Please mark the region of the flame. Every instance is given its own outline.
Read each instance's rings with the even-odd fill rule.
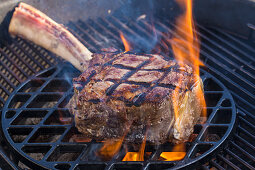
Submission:
[[[100,149],[97,154],[99,155],[97,156],[99,156],[105,160],[111,160],[119,151],[122,145],[123,141],[125,138],[132,123],[132,122],[133,121],[129,122],[128,127],[124,133],[124,135],[119,139],[107,139],[106,142],[105,140],[103,145]]]
[[[139,152],[127,152],[127,153],[123,159],[122,161],[144,161],[144,153],[146,142],[146,134],[145,137],[143,141],[139,150]]]
[[[128,42],[124,36],[122,32],[120,32],[120,36],[125,48],[125,52],[127,52],[131,50],[131,48]]]
[[[162,152],[160,156],[160,157],[164,159],[164,161],[176,161],[181,160],[185,157],[186,153],[187,152]]]
[[[197,82],[198,88],[199,89],[196,95],[197,97],[200,101],[204,108],[206,107],[203,91],[203,89],[201,86],[200,81],[199,70],[199,66],[203,66],[203,64],[199,59],[199,52],[200,46],[197,35],[196,36],[194,24],[192,16],[192,0],[177,0],[178,4],[184,9],[184,14],[177,18],[177,19],[176,23],[177,27],[181,27],[185,30],[182,32],[177,29],[176,32],[179,37],[175,36],[170,40],[171,46],[173,50],[174,56],[178,62],[181,68],[182,67],[183,67],[185,62],[189,63],[193,69],[193,73],[195,82]],[[181,113],[179,106],[180,105],[179,100],[180,102],[179,93],[180,87],[176,87],[173,93],[173,104],[174,112],[177,123],[177,129],[181,129],[180,124],[183,115],[179,114]],[[206,109],[203,109],[202,114],[205,118],[206,113]],[[182,26],[184,22],[188,26],[184,27]],[[189,95],[185,95],[184,99],[182,99],[184,102],[186,97]],[[182,77],[179,77],[179,81],[182,81]],[[183,51],[186,50],[186,53]]]
[[[125,137],[125,134],[121,139],[113,140],[107,140],[105,141],[103,146],[102,147],[98,152],[99,156],[102,158],[106,160],[109,160],[113,158],[113,156],[115,156],[120,149],[123,141]]]
[[[162,152],[160,156],[161,159],[162,157],[164,161],[175,161],[182,160],[185,156],[186,154],[185,149],[185,145],[184,143],[180,143],[182,144],[175,145],[172,152]]]

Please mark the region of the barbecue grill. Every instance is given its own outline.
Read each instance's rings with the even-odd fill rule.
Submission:
[[[255,169],[254,140],[254,122],[255,118],[253,113],[254,107],[254,70],[255,66],[253,34],[254,27],[251,23],[247,25],[247,31],[240,31],[240,36],[231,34],[236,28],[228,28],[224,25],[226,32],[219,28],[205,26],[201,16],[201,21],[197,25],[197,33],[201,39],[201,58],[206,66],[201,72],[201,77],[204,83],[207,106],[207,119],[205,123],[197,124],[193,136],[194,140],[186,143],[186,157],[180,161],[165,161],[160,157],[160,153],[171,151],[172,144],[168,143],[158,146],[146,145],[145,152],[145,162],[125,162],[121,161],[125,155],[124,151],[109,161],[102,160],[95,155],[96,150],[102,146],[103,141],[84,139],[74,126],[73,118],[66,106],[73,93],[72,86],[72,78],[77,76],[81,73],[71,65],[63,61],[44,49],[21,38],[11,38],[5,33],[1,42],[0,55],[1,59],[0,72],[1,79],[0,86],[1,128],[0,167],[4,169],[28,168],[59,169],[147,169],[190,168],[207,169],[213,168],[220,169]],[[115,4],[117,10],[105,11],[110,14],[103,17],[92,14],[91,18],[86,17],[75,20],[68,18],[66,24],[70,31],[93,52],[98,52],[99,48],[112,47],[124,50],[118,31],[122,31],[134,48],[135,52],[141,53],[154,51],[165,56],[173,56],[168,39],[171,35],[175,34],[174,28],[184,32],[183,27],[177,27],[174,22],[174,17],[167,17],[167,10],[159,13],[157,9],[153,18],[144,15],[142,7],[138,11],[132,11],[131,18],[129,8],[120,4]],[[3,22],[1,26],[4,32],[8,26]],[[129,152],[137,151],[136,148],[129,146]],[[140,5],[134,2],[130,6]]]

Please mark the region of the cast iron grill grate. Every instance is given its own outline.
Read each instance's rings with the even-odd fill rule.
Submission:
[[[40,71],[53,65],[58,59],[51,57],[49,53],[45,50],[35,45],[18,38],[14,40],[12,44],[6,43],[0,50],[0,57],[1,61],[0,68],[1,69],[0,76],[1,77],[0,82],[0,107],[3,107],[4,102],[5,102],[12,91],[22,82],[39,71]]]
[[[187,153],[186,157],[181,161],[168,161],[164,162],[160,156],[162,152],[170,152],[172,144],[168,143],[156,147],[150,146],[146,147],[145,152],[150,154],[149,158],[144,162],[121,162],[124,156],[124,154],[109,162],[102,161],[94,155],[92,157],[89,152],[96,152],[95,148],[99,149],[103,143],[99,141],[79,141],[79,136],[82,140],[82,135],[75,129],[73,120],[66,106],[73,93],[71,78],[76,77],[81,73],[68,64],[60,65],[47,69],[28,80],[20,86],[11,94],[2,111],[2,126],[4,134],[13,149],[17,151],[23,158],[35,163],[31,166],[35,168],[37,164],[45,168],[81,168],[89,165],[98,166],[103,166],[107,169],[114,167],[129,167],[151,169],[166,167],[184,167],[197,161],[213,153],[226,139],[232,131],[235,122],[236,112],[233,100],[227,89],[216,79],[208,73],[203,70],[201,77],[205,86],[205,95],[208,110],[207,115],[208,118],[205,124],[197,124],[193,135],[194,141],[186,143]]]
[[[255,146],[254,139],[254,125],[255,117],[254,115],[255,105],[254,89],[255,61],[254,57],[255,53],[254,42],[249,41],[232,36],[232,35],[217,29],[208,28],[198,25],[199,31],[198,33],[202,40],[201,47],[201,56],[209,72],[220,80],[231,92],[237,105],[239,122],[237,127],[237,131],[234,135],[234,137],[227,148],[202,166],[203,169],[217,168],[218,169],[254,169]],[[144,40],[150,44],[156,41],[152,35],[152,30],[150,24],[146,20],[142,20],[137,23],[131,20],[121,19],[114,19],[110,18],[100,18],[96,20],[80,21],[69,24],[73,31],[89,49],[95,52],[99,48],[110,46],[118,48],[123,48],[121,44],[118,35],[120,30],[137,41],[135,41],[143,47],[143,44],[139,43]],[[12,41],[11,48],[16,48],[15,44],[19,41],[27,45],[32,45],[26,49],[17,46],[17,50],[25,52],[24,56],[29,59],[15,64],[16,61],[22,61],[22,57],[20,57],[18,52],[13,56],[17,59],[9,61],[8,54],[4,50],[11,45],[4,43],[1,49],[1,61],[6,59],[7,63],[1,63],[1,77],[0,90],[1,94],[0,103],[0,107],[4,104],[11,92],[23,81],[28,78],[24,75],[22,79],[20,78],[22,74],[30,75],[34,75],[37,69],[42,70],[57,62],[56,58],[41,48],[20,39],[16,39]],[[30,60],[37,62],[30,54],[29,50],[34,50],[33,47],[42,53],[35,52],[37,58],[43,60],[47,60],[45,65],[40,66],[27,62]],[[156,25],[162,25],[155,28],[159,32],[169,32],[171,25],[163,23],[158,20]],[[105,163],[96,165],[93,164],[84,166],[81,165],[80,168],[105,168]],[[21,73],[8,69],[8,65],[14,65],[15,69],[19,68],[26,68]],[[12,154],[11,160],[17,164],[21,164],[18,156]],[[161,48],[167,49],[169,46],[163,35],[161,36],[165,43],[161,43]],[[55,168],[68,168],[69,166],[65,164],[60,164]],[[140,162],[135,165],[130,165],[130,168],[139,167],[143,168]],[[29,74],[30,68],[34,68],[33,74]],[[122,165],[116,165],[114,169],[119,169]],[[16,166],[11,162],[9,162],[11,167]],[[7,155],[10,155],[7,147]],[[8,159],[5,155],[4,159],[8,161]],[[29,164],[29,160],[23,163]],[[8,72],[11,76],[7,78]],[[168,23],[168,18],[164,20]],[[47,146],[43,151],[47,150]],[[155,168],[155,165],[150,168]],[[118,25],[119,22],[123,24]],[[5,142],[2,146],[6,145]],[[75,135],[75,130],[73,130]]]

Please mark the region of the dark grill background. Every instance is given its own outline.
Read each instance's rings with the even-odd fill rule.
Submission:
[[[233,139],[228,145],[228,147],[222,151],[207,163],[199,168],[209,169],[213,167],[220,169],[255,169],[255,117],[254,113],[255,107],[255,54],[255,43],[249,40],[241,39],[223,31],[198,25],[199,35],[201,38],[201,58],[204,62],[208,71],[222,81],[231,92],[237,105],[238,111],[238,127]],[[142,20],[137,23],[126,18],[117,18],[113,16],[108,18],[100,18],[96,20],[92,20],[73,22],[68,25],[71,30],[81,41],[86,46],[93,52],[98,51],[100,48],[113,46],[117,48],[123,48],[122,44],[119,37],[119,30],[121,30],[128,39],[133,42],[133,46],[146,52],[151,48],[150,44],[154,45],[155,40],[153,34],[153,30],[149,21]],[[32,75],[61,61],[51,54],[40,47],[16,37],[11,43],[2,42],[2,46],[0,49],[0,57],[1,61],[0,66],[0,108],[2,107],[10,94],[18,85]],[[160,32],[172,32],[174,25],[170,24],[165,20],[167,22],[156,22],[155,25],[159,38],[162,36]],[[170,46],[165,35],[159,45],[163,51],[167,51]],[[13,159],[13,162],[18,163],[14,158],[7,158],[4,154],[2,159],[0,155],[0,168],[6,168],[6,160]],[[1,154],[3,154],[6,145],[2,142]],[[5,154],[10,157],[11,153],[5,150]],[[15,165],[9,161],[10,167]]]

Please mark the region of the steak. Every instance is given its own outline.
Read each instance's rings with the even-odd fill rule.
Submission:
[[[151,143],[158,144],[168,141],[178,143],[186,141],[193,132],[193,128],[200,116],[202,108],[201,101],[196,96],[196,91],[199,90],[197,84],[202,82],[195,82],[192,72],[192,68],[187,65],[181,66],[175,61],[166,59],[160,55],[156,55],[144,54],[140,55],[123,53],[116,53],[114,49],[106,49],[100,54],[94,54],[87,70],[82,73],[79,77],[73,79],[73,84],[75,93],[69,104],[70,111],[75,115],[75,121],[77,129],[87,137],[99,140],[112,139],[117,139],[126,135],[125,140],[129,142],[141,142],[146,137],[146,141]],[[177,119],[182,119],[179,124],[182,128],[177,128],[177,123],[174,113],[173,102],[173,96],[174,90],[178,87],[177,103],[179,107],[179,116]]]

